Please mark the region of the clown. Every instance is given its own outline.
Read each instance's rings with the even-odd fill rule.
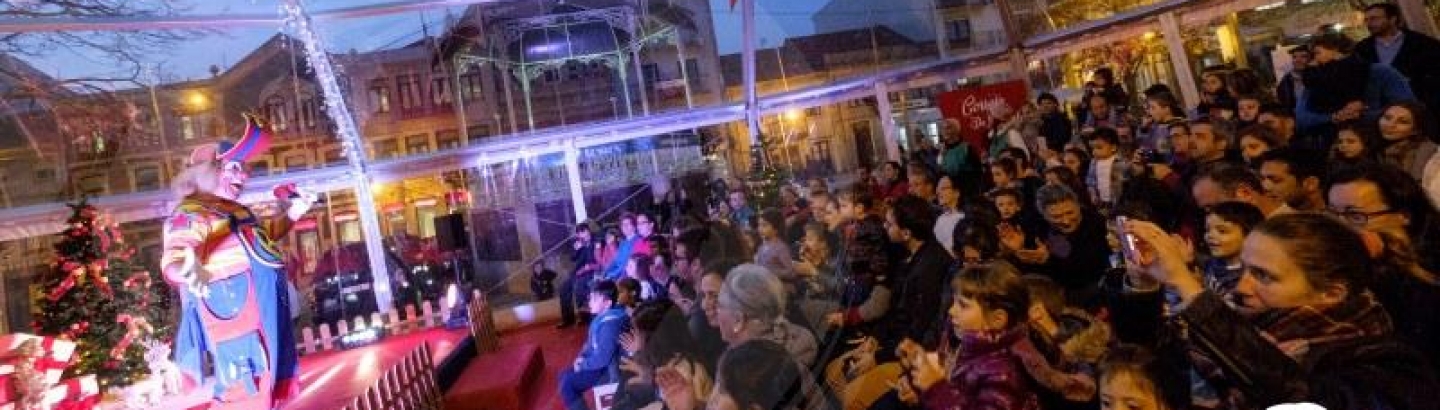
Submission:
[[[272,239],[284,236],[293,222],[307,213],[315,198],[309,194],[292,194],[293,186],[276,190],[284,215],[263,220],[237,201],[249,176],[245,161],[268,150],[269,136],[255,120],[247,116],[246,134],[237,142],[224,141],[199,146],[189,155],[184,170],[177,175],[172,187],[180,200],[165,226],[162,266],[166,280],[180,289],[182,315],[175,341],[175,361],[187,378],[198,386],[213,381],[213,399],[220,408],[266,409],[272,408],[295,392],[296,360],[287,285],[281,252],[273,246]]]

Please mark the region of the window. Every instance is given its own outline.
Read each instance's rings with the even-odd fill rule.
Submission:
[[[696,87],[700,85],[700,69],[696,58],[689,58],[684,61],[684,65],[682,74],[689,79],[690,85],[692,87]]]
[[[412,135],[405,138],[406,150],[407,154],[412,154],[427,153],[432,151],[428,135],[422,134],[415,135]]]
[[[182,139],[187,140],[191,140],[196,137],[194,119],[189,116],[180,116],[180,124]]]
[[[36,182],[41,183],[49,183],[54,181],[56,177],[56,170],[49,168],[41,168],[35,170],[34,178]]]
[[[249,177],[255,177],[266,176],[270,174],[270,161],[267,156],[266,158],[260,158],[250,163]]]
[[[77,179],[77,187],[81,193],[87,194],[93,196],[100,196],[107,195],[109,191],[108,186],[108,175],[103,173],[96,174],[84,175]]]
[[[362,236],[360,224],[358,220],[353,219],[339,223],[340,239],[341,243],[357,243],[362,241]]]
[[[451,105],[451,97],[448,85],[448,79],[443,76],[432,78],[430,92],[432,105],[438,107],[447,106]]]
[[[968,45],[972,40],[971,35],[972,29],[968,19],[951,20],[946,22],[947,32],[947,36],[952,45],[959,44]]]
[[[133,174],[135,191],[140,192],[156,190],[160,189],[162,184],[160,170],[157,165],[145,165],[135,168]]]
[[[544,82],[555,82],[559,80],[560,76],[557,69],[548,69],[544,71]]]
[[[343,163],[345,162],[345,158],[344,158],[340,149],[333,149],[326,151],[324,155],[325,165],[333,165]]]
[[[436,136],[437,144],[440,150],[446,150],[460,147],[461,145],[460,137],[458,131],[453,129],[441,130],[436,132]]]
[[[642,65],[642,73],[647,84],[653,84],[660,81],[660,71],[657,63],[647,63]]]
[[[417,206],[417,219],[419,230],[419,236],[422,238],[430,238],[434,237],[436,233],[434,219],[437,215],[437,210],[433,204],[428,206]]]
[[[300,126],[307,128],[316,128],[316,120],[319,108],[316,99],[309,95],[301,96],[301,98],[298,104]]]
[[[304,154],[293,154],[285,157],[283,164],[287,171],[300,170],[306,169],[309,165],[308,160]]]
[[[468,134],[471,144],[476,143],[483,138],[493,135],[491,127],[485,124],[478,125],[473,125],[468,128]]]
[[[269,97],[266,101],[265,114],[273,131],[282,132],[288,128],[289,122],[287,105],[285,100],[278,95]]]
[[[377,112],[384,113],[390,111],[390,90],[384,78],[380,78],[372,81],[370,88],[370,102],[372,106]]]
[[[400,155],[400,151],[399,142],[395,139],[391,138],[387,139],[378,140],[374,143],[375,157],[377,159],[383,159],[396,157]]]
[[[463,100],[468,102],[480,99],[483,91],[481,71],[478,69],[474,69],[460,76],[460,89]]]
[[[424,107],[420,98],[420,86],[418,76],[412,74],[410,75],[400,75],[396,77],[397,86],[396,90],[401,110],[410,111]]]
[[[586,66],[582,65],[582,63],[570,62],[565,65],[567,75],[567,79],[572,81],[580,79],[586,70]]]

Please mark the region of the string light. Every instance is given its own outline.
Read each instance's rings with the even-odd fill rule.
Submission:
[[[354,120],[346,105],[343,92],[340,88],[336,70],[323,46],[323,42],[301,4],[301,0],[285,0],[281,6],[287,27],[291,28],[303,46],[306,59],[321,89],[322,100],[328,114],[333,121],[342,147],[342,153],[348,160],[362,229],[365,233],[378,236],[381,231],[374,200],[369,183],[368,165],[364,155],[362,139]],[[373,281],[376,305],[382,313],[392,309],[392,297],[388,284],[390,280],[384,257],[384,252],[378,240],[365,241]]]

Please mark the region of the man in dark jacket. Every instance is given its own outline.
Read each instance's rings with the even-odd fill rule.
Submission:
[[[596,253],[596,245],[591,239],[589,223],[582,223],[576,226],[572,247],[572,255],[571,260],[574,267],[572,272],[560,286],[559,292],[562,321],[556,326],[563,329],[574,325],[577,321],[576,308],[578,304],[575,299],[589,294],[589,285],[599,267],[595,259]],[[581,317],[580,322],[588,322],[588,317]],[[585,316],[599,312],[586,312]]]
[[[1405,28],[1399,7],[1395,3],[1382,2],[1370,4],[1365,10],[1365,19],[1367,28],[1371,35],[1357,44],[1354,53],[1367,62],[1388,65],[1408,78],[1410,87],[1415,95],[1429,107],[1436,107],[1440,102],[1440,40]],[[1432,112],[1439,118],[1440,113]]]
[[[934,238],[934,227],[937,216],[934,207],[924,200],[912,195],[906,195],[897,199],[885,216],[888,239],[904,248],[905,257],[898,277],[892,279],[894,290],[893,306],[884,321],[887,325],[881,336],[881,343],[896,342],[907,338],[914,340],[929,349],[937,349],[942,327],[937,325],[946,309],[941,305],[941,294],[947,283],[948,271],[954,260]]]
[[[1299,99],[1303,96],[1304,84],[1302,76],[1302,72],[1310,63],[1312,55],[1310,48],[1304,44],[1291,48],[1288,52],[1292,60],[1292,68],[1290,72],[1284,75],[1278,83],[1276,89],[1277,102],[1282,106],[1293,111],[1298,104]]]
[[[1101,279],[1109,267],[1109,256],[1112,252],[1108,245],[1106,222],[1094,209],[1084,209],[1080,204],[1077,194],[1066,187],[1058,185],[1046,185],[1036,193],[1036,204],[1049,226],[1049,232],[1041,236],[1037,249],[1020,249],[1002,235],[1002,241],[1020,263],[1019,267],[1024,271],[1041,273],[1063,286],[1070,305],[1088,308],[1094,307]]]
[[[1045,148],[1058,154],[1064,151],[1065,146],[1071,139],[1073,135],[1073,126],[1066,114],[1060,110],[1059,100],[1053,94],[1043,93],[1037,99],[1042,122],[1040,130],[1040,135],[1045,138]]]

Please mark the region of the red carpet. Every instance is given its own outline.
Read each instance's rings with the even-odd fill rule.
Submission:
[[[432,359],[436,366],[456,348],[461,341],[469,335],[468,329],[450,330],[436,328],[415,333],[388,337],[375,344],[350,350],[319,353],[302,357],[299,364],[302,390],[296,399],[283,407],[288,410],[330,410],[342,408],[376,381],[383,373],[416,348],[422,342],[429,342],[432,350]]]
[[[544,323],[501,334],[501,351],[477,356],[470,364],[446,394],[446,409],[514,409],[561,410],[563,406],[558,395],[558,375],[562,369],[572,364],[586,337],[585,327],[579,327],[563,330],[553,329],[553,323]],[[537,347],[543,360],[544,367],[533,377],[523,377],[520,361],[529,359]],[[480,393],[484,391],[493,392],[498,389],[507,390],[513,394]],[[511,396],[519,399],[518,407],[511,407]]]

